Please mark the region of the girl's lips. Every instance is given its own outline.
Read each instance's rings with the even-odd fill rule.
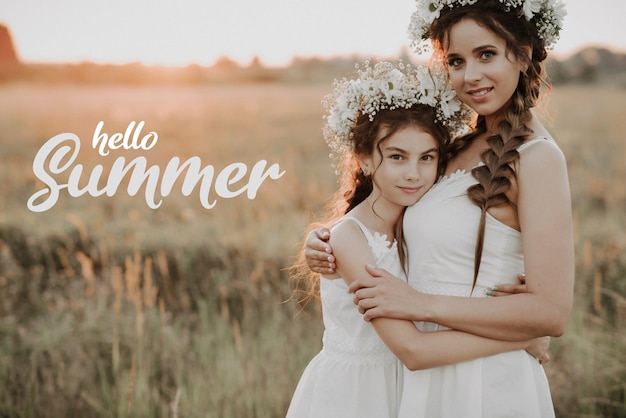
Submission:
[[[421,187],[400,187],[400,189],[406,193],[411,194],[413,194],[419,192],[421,189]]]

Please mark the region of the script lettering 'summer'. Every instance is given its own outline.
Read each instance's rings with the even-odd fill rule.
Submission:
[[[197,189],[199,201],[205,209],[212,209],[217,203],[217,197],[226,199],[236,197],[245,193],[248,199],[254,199],[265,179],[276,180],[282,177],[285,173],[277,163],[269,165],[266,160],[259,160],[249,171],[247,165],[241,162],[232,163],[217,172],[212,165],[203,165],[199,157],[194,156],[184,161],[174,155],[163,169],[156,165],[149,165],[146,156],[140,156],[128,161],[123,156],[117,157],[106,175],[104,165],[98,164],[87,174],[83,165],[77,162],[81,144],[79,137],[72,133],[61,133],[49,139],[38,151],[33,162],[33,171],[36,177],[45,184],[45,187],[31,195],[27,203],[28,209],[34,212],[42,212],[50,209],[58,202],[62,191],[66,188],[68,196],[77,197],[85,195],[113,197],[118,191],[126,177],[127,181],[126,190],[129,196],[136,196],[143,187],[145,203],[152,209],[157,209],[162,205],[163,199],[171,193],[177,180],[181,179],[181,193],[185,196],[189,196]],[[158,134],[154,130],[141,137],[141,131],[144,125],[143,120],[138,124],[131,122],[124,134],[116,133],[109,136],[101,131],[105,122],[100,121],[95,130],[92,145],[102,157],[109,156],[111,149],[148,150],[154,147],[158,140]],[[62,175],[66,179],[63,183],[57,179]]]

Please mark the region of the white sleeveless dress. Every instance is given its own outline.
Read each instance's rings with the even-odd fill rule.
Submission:
[[[475,290],[471,292],[474,273],[474,252],[480,215],[480,210],[467,196],[467,188],[477,182],[470,172],[458,171],[437,182],[421,200],[406,211],[403,226],[409,254],[409,285],[423,293],[468,297],[485,297],[484,290],[496,284],[517,283],[517,275],[524,271],[521,234],[487,214],[484,251]],[[399,417],[450,418],[522,417],[527,418],[553,417],[554,413],[549,386],[542,366],[527,352],[521,350],[487,357],[454,365],[418,371],[404,371],[404,387]],[[434,331],[446,328],[432,323],[416,323],[422,331]],[[546,138],[536,138],[518,147],[519,152]]]
[[[323,348],[311,361],[305,369],[296,389],[287,413],[287,418],[396,418],[401,393],[403,366],[382,341],[370,323],[364,321],[353,301],[353,295],[348,293],[348,286],[343,279],[329,279],[321,277],[320,288],[323,320],[325,328],[323,336]],[[379,267],[387,269],[398,277],[405,277],[400,264],[395,241],[390,247],[385,235],[370,232],[360,221],[348,215],[342,218],[339,222],[349,220],[358,224],[366,237]]]

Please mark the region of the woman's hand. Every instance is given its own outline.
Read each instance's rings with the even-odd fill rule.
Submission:
[[[421,294],[413,289],[404,281],[392,275],[384,269],[380,269],[367,265],[366,269],[374,277],[365,277],[354,281],[349,287],[349,292],[354,294],[354,302],[358,307],[360,313],[364,314],[363,318],[367,321],[380,317],[414,320],[412,312],[416,306],[420,306],[420,298]]]
[[[334,257],[332,253],[332,249],[328,243],[330,236],[330,231],[326,228],[319,228],[310,232],[307,237],[305,244],[304,255],[308,266],[313,272],[327,275],[335,273],[336,266]]]
[[[527,291],[525,274],[522,273],[518,276],[519,284],[506,284],[498,285],[486,290],[486,294],[489,296],[503,296],[522,293],[526,293]]]
[[[526,347],[526,351],[538,360],[540,364],[547,364],[550,360],[550,356],[548,351],[551,338],[547,336],[545,337],[541,337],[530,340],[528,346]]]

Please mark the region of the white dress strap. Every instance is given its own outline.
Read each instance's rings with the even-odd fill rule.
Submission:
[[[361,221],[356,218],[352,216],[346,215],[339,219],[331,226],[331,230],[340,223],[346,220],[348,220],[352,221],[358,225],[366,237],[366,238],[368,242],[372,242],[374,238],[374,236],[372,233]]]
[[[517,151],[520,152],[529,147],[539,142],[543,141],[547,141],[551,140],[547,137],[543,136],[539,137],[537,137],[532,139],[525,142],[517,148]]]

